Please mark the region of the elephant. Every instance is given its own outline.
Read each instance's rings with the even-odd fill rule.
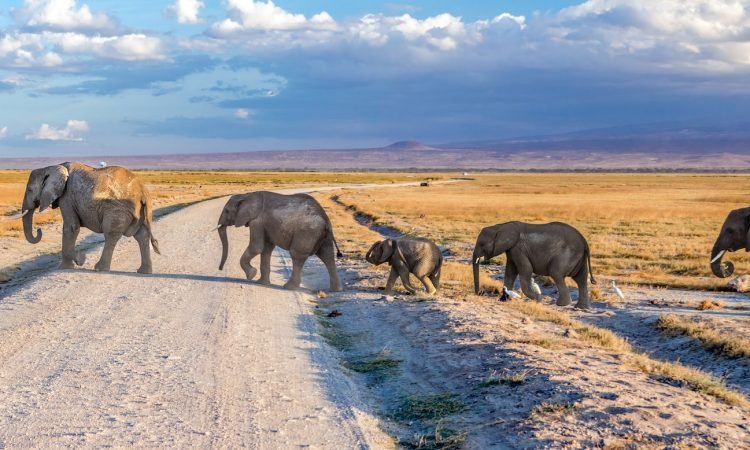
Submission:
[[[413,294],[417,291],[410,283],[409,274],[414,274],[423,284],[428,294],[432,295],[436,293],[439,286],[440,277],[443,260],[442,254],[437,245],[429,240],[421,238],[403,238],[398,240],[388,239],[374,243],[366,254],[366,260],[375,266],[388,262],[391,269],[385,289],[387,294],[392,293],[394,284],[399,276],[406,290]]]
[[[322,260],[328,270],[331,291],[341,291],[342,287],[336,269],[335,259],[342,256],[334,237],[331,222],[325,211],[315,199],[306,194],[285,195],[266,191],[260,191],[230,196],[219,217],[217,228],[222,245],[222,254],[219,270],[223,270],[228,254],[227,226],[249,227],[250,235],[250,243],[240,259],[240,264],[248,280],[252,280],[258,272],[250,263],[257,255],[261,255],[259,283],[270,286],[270,261],[273,250],[276,246],[289,251],[292,261],[292,275],[283,288],[288,289],[296,289],[300,288],[302,268],[309,256],[316,255]]]
[[[479,294],[479,264],[482,257],[486,261],[495,256],[505,253],[507,258],[504,280],[505,285],[511,290],[516,278],[520,275],[522,290],[527,297],[537,300],[541,300],[541,295],[532,290],[532,274],[551,276],[556,284],[559,294],[557,306],[570,306],[571,298],[565,282],[565,277],[572,277],[577,283],[579,290],[579,296],[576,308],[589,309],[588,281],[590,276],[591,284],[596,284],[591,268],[590,251],[587,241],[578,230],[569,225],[558,222],[543,224],[532,224],[514,221],[483,228],[478,236],[473,254],[473,276],[475,293]]]
[[[78,162],[66,162],[61,164],[35,169],[30,174],[22,205],[23,227],[25,238],[34,245],[42,239],[42,231],[39,227],[33,235],[33,217],[36,207],[41,212],[50,207],[54,209],[59,208],[63,219],[62,261],[59,267],[63,269],[74,268],[74,263],[80,266],[84,264],[85,258],[83,253],[75,251],[75,243],[81,227],[87,228],[94,232],[105,234],[105,243],[101,256],[95,267],[95,271],[109,271],[115,246],[122,236],[134,237],[140,246],[141,262],[138,272],[144,274],[152,274],[152,264],[149,243],[157,254],[161,254],[158,244],[152,233],[152,203],[148,192],[140,180],[131,172],[123,167],[111,166],[97,169]]]
[[[750,251],[750,207],[733,210],[729,213],[713,246],[710,263],[711,269],[714,275],[721,278],[726,278],[734,273],[734,265],[731,261],[723,262],[722,259],[727,251],[733,252],[744,248],[746,251]]]

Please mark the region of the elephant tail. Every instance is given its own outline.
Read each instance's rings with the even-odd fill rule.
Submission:
[[[587,244],[586,251],[586,255],[590,278],[592,286],[597,284],[597,282],[595,279],[593,274],[593,270],[591,265],[590,250]]]
[[[152,214],[153,216],[152,206],[150,198],[146,196],[142,199],[142,203],[143,221],[144,225],[148,231],[150,239],[150,242],[156,254],[161,255],[159,247],[158,242],[153,235],[152,230]]]
[[[343,257],[343,253],[341,252],[333,234],[332,230],[331,233],[332,240],[336,250],[336,257],[339,258]]]

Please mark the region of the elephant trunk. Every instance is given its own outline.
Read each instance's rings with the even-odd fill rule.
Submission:
[[[732,275],[734,271],[734,266],[732,262],[723,262],[722,259],[726,250],[721,247],[717,242],[714,246],[711,253],[711,264],[710,262],[712,273],[719,278],[726,278]]]
[[[42,236],[42,229],[38,227],[36,236],[35,237],[32,230],[33,226],[33,221],[34,209],[33,207],[27,210],[23,216],[23,228],[25,237],[27,241],[33,244],[37,243],[41,240]]]
[[[475,252],[474,251],[472,262],[473,270],[473,274],[474,288],[475,294],[480,295],[479,269],[479,262],[482,256]]]
[[[221,240],[222,246],[222,255],[219,270],[223,270],[223,268],[228,256],[228,241],[227,234],[226,225],[221,225],[218,229],[219,236]]]

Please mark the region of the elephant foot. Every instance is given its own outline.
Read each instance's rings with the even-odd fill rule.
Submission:
[[[65,260],[61,262],[59,266],[59,269],[72,269],[74,268],[74,264],[73,261],[67,260]]]
[[[258,283],[265,286],[270,286],[271,284],[271,283],[270,279],[266,278],[262,278],[260,279],[259,279]]]
[[[247,280],[252,280],[257,274],[258,273],[257,269],[256,269],[252,267],[246,268],[242,267],[245,272]]]
[[[78,252],[74,261],[76,265],[81,266],[83,266],[84,265],[86,260],[86,256],[84,253],[80,252]]]
[[[283,285],[283,289],[290,290],[295,290],[299,289],[299,284],[296,284],[291,281],[290,281]]]
[[[331,286],[329,287],[329,291],[334,292],[342,292],[343,290],[343,288],[339,285],[335,285],[337,286]]]
[[[437,292],[437,290],[435,289],[431,290],[433,291],[428,291],[427,294],[431,296],[435,295]]]
[[[575,306],[576,309],[585,310],[591,309],[590,308],[590,306],[588,302],[577,302]]]
[[[101,261],[100,261],[98,262],[97,262],[94,268],[96,272],[109,272],[110,270],[110,264],[106,264]]]
[[[556,303],[557,306],[568,306],[572,303],[570,299],[569,298],[567,299],[559,298]]]
[[[151,274],[153,273],[152,266],[143,266],[143,265],[137,269],[137,273],[144,274]]]

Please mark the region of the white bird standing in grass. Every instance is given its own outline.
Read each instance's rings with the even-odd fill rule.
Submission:
[[[542,292],[539,286],[532,277],[531,282],[531,286],[530,286],[533,293],[538,296],[542,296]]]
[[[614,294],[622,301],[626,300],[625,299],[625,297],[623,293],[616,285],[615,281],[613,279],[611,284]]]
[[[103,161],[100,161],[99,164],[100,168],[105,168],[107,167],[107,163]]]
[[[517,293],[511,290],[507,289],[507,287],[503,286],[501,300],[506,301],[509,299],[518,299],[522,297]]]

